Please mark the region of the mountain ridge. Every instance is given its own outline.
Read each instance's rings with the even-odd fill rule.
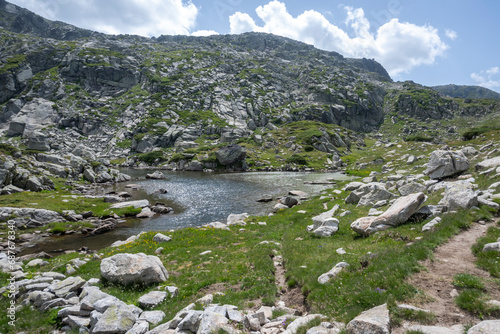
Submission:
[[[459,85],[451,84],[447,85],[442,85],[430,87],[433,89],[445,95],[452,97],[462,98],[469,99],[479,99],[483,98],[500,100],[500,94],[494,91],[484,87],[471,85]]]

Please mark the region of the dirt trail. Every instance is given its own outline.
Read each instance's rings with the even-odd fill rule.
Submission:
[[[483,278],[490,297],[496,300],[500,300],[500,290],[497,285],[491,282],[489,273],[476,267],[475,262],[475,258],[471,250],[471,248],[478,238],[484,236],[488,227],[492,225],[491,223],[485,225],[474,223],[469,230],[465,231],[454,237],[447,243],[437,248],[434,254],[434,259],[423,261],[423,266],[427,268],[412,277],[409,282],[435,300],[418,305],[415,305],[434,312],[437,316],[438,326],[444,326],[448,327],[453,325],[462,324],[478,323],[480,319],[463,311],[455,305],[452,291],[455,289],[452,283],[454,275],[461,273],[466,273]]]
[[[302,293],[300,287],[287,287],[286,279],[285,275],[286,271],[284,266],[284,262],[281,256],[279,254],[273,258],[275,270],[275,279],[278,289],[278,302],[284,302],[287,307],[295,309],[303,313],[307,311],[307,307],[305,301],[305,297]]]

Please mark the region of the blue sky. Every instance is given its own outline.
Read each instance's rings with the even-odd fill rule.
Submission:
[[[494,36],[500,30],[500,20],[496,19],[500,11],[500,2],[485,0],[473,1],[439,0],[386,0],[382,1],[366,0],[341,1],[329,0],[195,0],[189,1],[175,0],[11,0],[14,4],[27,8],[49,19],[63,21],[81,27],[114,34],[126,33],[147,36],[157,36],[164,34],[200,35],[238,33],[249,31],[261,31],[281,35],[312,44],[321,49],[336,51],[347,57],[360,57],[373,58],[381,63],[396,81],[412,80],[428,86],[448,84],[480,85],[500,92],[500,45]]]

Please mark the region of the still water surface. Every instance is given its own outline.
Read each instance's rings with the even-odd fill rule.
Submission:
[[[264,172],[230,173],[176,172],[164,172],[166,179],[162,180],[147,180],[144,176],[152,171],[127,169],[122,171],[134,178],[132,183],[140,185],[140,190],[133,190],[125,188],[126,184],[118,184],[102,189],[103,193],[111,191],[127,191],[132,194],[131,200],[147,199],[152,203],[161,202],[174,209],[174,213],[158,216],[148,219],[131,219],[119,225],[117,229],[101,235],[92,237],[76,236],[55,237],[33,248],[29,252],[75,249],[85,246],[95,250],[108,246],[116,240],[123,240],[144,231],[156,230],[161,231],[192,226],[199,226],[216,221],[225,222],[229,214],[246,212],[252,215],[268,215],[277,201],[262,203],[255,202],[265,195],[270,195],[274,198],[286,195],[292,190],[300,190],[313,195],[333,186],[329,185],[305,184],[309,182],[325,181],[329,179],[341,180],[349,177],[339,173],[310,173]],[[165,194],[157,194],[158,189],[165,189],[169,192]]]

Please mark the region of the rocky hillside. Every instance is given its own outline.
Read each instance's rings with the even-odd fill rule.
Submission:
[[[243,144],[250,153],[245,156],[261,167],[273,167],[266,154],[284,153],[283,161],[298,162],[295,155],[328,153],[329,159],[338,161],[352,142],[363,145],[363,133],[378,131],[389,119],[394,124],[402,120],[407,124],[404,135],[422,134],[435,138],[460,135],[453,125],[443,128],[443,120],[487,115],[498,110],[499,102],[488,100],[468,100],[445,97],[429,88],[411,82],[394,83],[384,68],[374,60],[346,58],[337,53],[318,50],[312,46],[274,35],[255,33],[206,37],[164,36],[149,38],[126,35],[114,36],[95,33],[58,22],[52,22],[4,1],[0,5],[1,44],[0,69],[0,131],[4,141],[18,150],[44,151],[61,156],[85,152],[84,159],[121,159],[131,166],[141,161],[158,164],[170,162],[170,167],[195,170],[218,167],[214,149],[233,143]],[[244,169],[253,166],[249,164],[239,165]],[[311,121],[309,128],[304,125],[303,121]]]
[[[493,99],[500,100],[500,94],[496,92],[486,88],[478,86],[454,85],[450,85],[435,86],[430,88],[441,93],[447,96],[458,98],[471,99]]]

